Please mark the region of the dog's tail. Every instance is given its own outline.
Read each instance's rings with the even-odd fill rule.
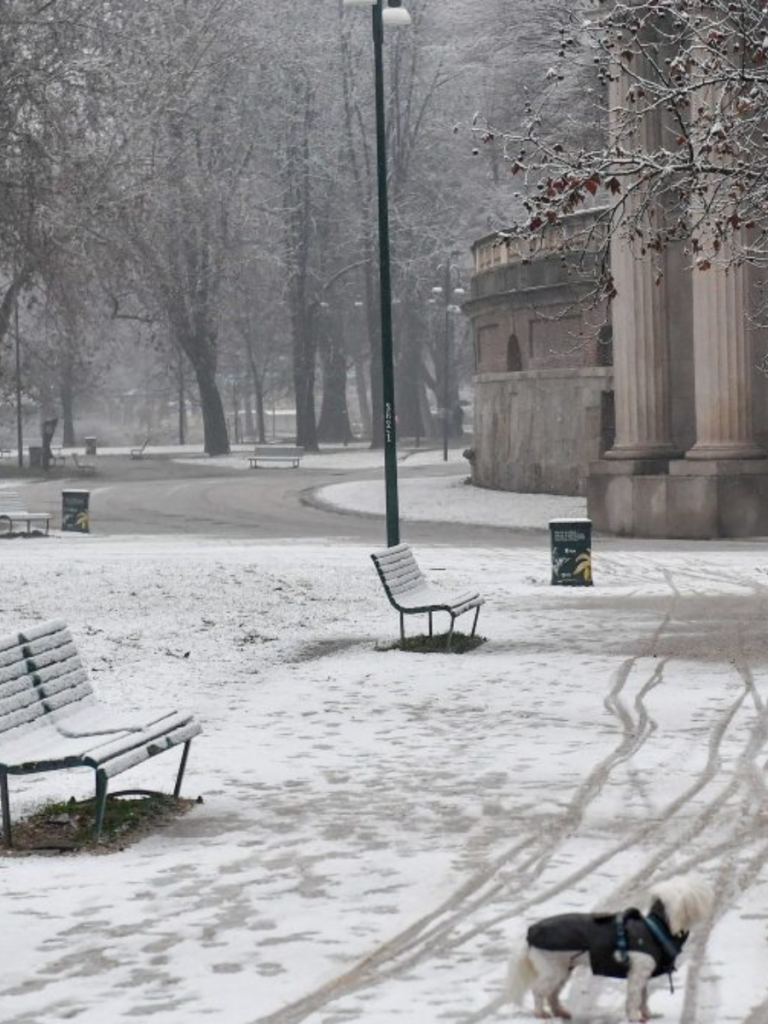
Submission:
[[[526,994],[532,987],[537,975],[534,964],[531,959],[528,944],[523,940],[514,951],[509,963],[507,986],[507,992],[509,1000],[516,1005],[522,1005]]]

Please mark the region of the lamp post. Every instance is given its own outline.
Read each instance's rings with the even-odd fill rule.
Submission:
[[[451,316],[460,311],[460,307],[451,301],[453,296],[459,297],[464,295],[466,291],[460,286],[459,267],[449,261],[436,269],[443,271],[443,284],[436,286],[432,289],[434,295],[442,296],[444,304],[443,363],[442,416],[443,450],[443,461],[448,461],[448,447],[450,428],[450,375],[452,360],[452,325]],[[452,271],[457,271],[457,284],[452,286]],[[452,252],[451,257],[459,255]]]
[[[22,400],[21,369],[21,353],[19,329],[18,300],[18,289],[14,297],[14,343],[15,365],[15,393],[16,415],[17,447],[17,461],[20,468],[24,467],[23,442],[23,423]]]
[[[411,18],[398,0],[380,0],[343,0],[344,6],[370,6],[372,12],[377,158],[379,261],[383,418],[387,543],[389,547],[400,544],[393,345],[388,199],[383,54],[383,25],[409,25]]]

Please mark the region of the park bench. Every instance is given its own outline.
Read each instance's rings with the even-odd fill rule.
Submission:
[[[13,453],[11,448],[1,443],[0,444],[0,459],[7,458],[11,458]]]
[[[258,468],[260,463],[276,463],[281,462],[290,463],[293,468],[298,468],[304,453],[303,447],[291,446],[267,445],[255,447],[253,456],[249,456],[250,468]]]
[[[28,512],[18,493],[12,490],[0,489],[0,521],[7,523],[7,532],[13,533],[15,523],[26,523],[27,533],[31,533],[33,525],[45,526],[45,534],[49,533],[51,514],[43,512]]]
[[[371,556],[390,603],[399,612],[401,641],[405,640],[404,617],[408,614],[427,614],[429,618],[429,635],[433,636],[433,612],[447,612],[450,616],[450,627],[447,637],[446,650],[450,650],[456,619],[465,612],[475,609],[475,613],[471,636],[475,635],[480,608],[485,600],[478,592],[472,591],[455,594],[441,593],[429,584],[420,569],[409,545],[399,544],[375,553]]]
[[[0,639],[0,800],[3,842],[7,848],[12,845],[8,776],[40,773],[53,770],[86,767],[94,770],[96,801],[94,838],[98,841],[103,823],[109,779],[177,745],[184,744],[173,795],[179,795],[191,741],[202,729],[189,712],[141,710],[128,713],[101,704],[95,696],[67,625],[60,621],[51,621]]]
[[[72,457],[73,463],[75,467],[81,475],[94,475],[96,471],[96,463],[79,456],[76,452],[72,452]]]
[[[130,458],[138,460],[143,458],[146,449],[150,441],[150,437],[146,437],[141,446],[130,450]]]

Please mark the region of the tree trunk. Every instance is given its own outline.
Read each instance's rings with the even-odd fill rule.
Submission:
[[[74,427],[74,397],[71,376],[67,373],[63,373],[60,384],[60,396],[62,416],[62,444],[67,447],[74,447],[76,443]]]
[[[332,322],[324,332],[320,340],[320,353],[322,368],[323,390],[321,410],[317,431],[319,440],[323,441],[348,443],[352,438],[346,395],[347,371],[346,347],[337,322]]]
[[[204,451],[211,456],[230,454],[230,446],[225,413],[220,393],[215,378],[215,373],[211,373],[205,366],[195,366],[196,377],[200,395],[204,429]]]
[[[403,314],[398,319],[397,329],[398,349],[400,356],[397,363],[396,382],[396,392],[399,436],[413,438],[419,440],[425,436],[425,424],[422,418],[421,395],[423,391],[423,376],[424,324],[417,310],[412,308],[410,302],[403,309]]]
[[[229,454],[230,448],[225,411],[216,380],[217,357],[214,338],[177,330],[178,342],[193,367],[199,392],[204,431],[204,451],[211,456]]]
[[[380,298],[375,286],[374,275],[376,267],[373,261],[366,268],[365,276],[366,310],[370,351],[371,430],[371,448],[375,449],[384,447],[383,400],[382,366],[380,308]],[[395,406],[397,416],[397,403]]]
[[[293,376],[296,407],[296,444],[310,450],[317,450],[318,446],[315,413],[314,385],[315,381],[315,339],[309,317],[302,315],[303,309],[299,308],[294,310],[293,320],[294,325]]]

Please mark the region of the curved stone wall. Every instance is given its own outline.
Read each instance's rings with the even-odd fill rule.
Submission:
[[[600,458],[612,441],[612,369],[605,367],[587,367],[576,369],[531,370],[519,372],[478,374],[475,378],[474,454],[472,478],[475,485],[492,489],[534,493],[585,495],[588,464]]]

